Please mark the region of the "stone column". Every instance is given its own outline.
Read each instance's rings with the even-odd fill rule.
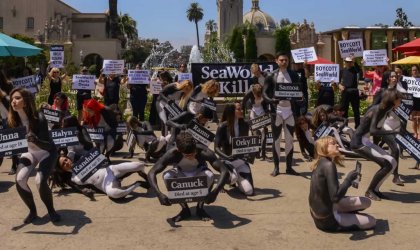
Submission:
[[[393,61],[392,43],[393,35],[393,31],[391,30],[387,30],[387,54],[391,62],[392,61]]]
[[[333,52],[334,62],[340,64],[341,64],[341,58],[338,46],[338,42],[341,34],[339,33],[334,33],[333,36]]]
[[[364,33],[365,47],[363,47],[367,50],[370,50],[371,46],[371,35],[372,31],[370,30],[365,30]]]

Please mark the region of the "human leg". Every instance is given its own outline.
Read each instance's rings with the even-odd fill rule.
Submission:
[[[353,196],[346,196],[348,197],[343,197],[340,201],[335,204],[334,203],[334,208],[339,212],[345,213],[350,212],[355,212],[364,210],[370,207],[371,203],[371,200],[365,197]]]
[[[356,128],[359,126],[360,122],[360,99],[358,91],[354,91],[354,93],[352,93],[351,99],[350,99],[354,116],[355,128]]]
[[[190,217],[191,217],[191,212],[189,208],[187,203],[180,203],[181,209],[181,211],[175,216],[170,219],[174,222],[178,222],[186,219]],[[177,168],[174,168],[167,171],[162,175],[166,185],[166,180],[169,179],[181,177],[185,177],[185,176],[180,170],[179,172]]]
[[[273,115],[272,120],[272,125],[273,143],[272,148],[274,164],[274,169],[272,173],[271,174],[273,177],[278,175],[279,173],[279,167],[281,150],[280,146],[282,129],[283,127],[283,120],[281,116],[274,114]]]
[[[293,160],[293,136],[295,125],[293,114],[286,119],[284,121],[285,141],[285,146],[286,166],[286,174],[294,175],[298,175],[298,173],[292,168]]]
[[[37,216],[37,212],[35,204],[32,193],[27,183],[28,180],[31,173],[34,169],[34,165],[32,164],[33,158],[29,153],[25,153],[20,157],[17,169],[16,178],[16,187],[19,195],[23,201],[30,210],[28,216],[24,219],[24,223],[31,223]]]

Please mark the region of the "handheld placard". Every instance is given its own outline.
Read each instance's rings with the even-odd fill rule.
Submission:
[[[205,145],[206,146],[208,146],[214,141],[215,135],[209,130],[197,123],[196,121],[192,120],[188,125],[188,127],[187,132],[192,135],[193,138],[197,141]]]
[[[251,120],[250,119],[250,124],[251,130],[257,130],[265,127],[271,124],[271,116],[270,114],[266,114],[261,116],[260,116]]]
[[[236,137],[232,138],[232,155],[238,156],[242,158],[244,160],[250,163],[253,163],[255,159],[255,154],[259,152],[261,144],[261,136],[245,136],[241,137]]]
[[[322,137],[331,135],[333,132],[332,128],[328,126],[329,125],[325,122],[323,122],[316,130],[314,134],[314,139],[315,141]]]
[[[420,142],[414,137],[409,133],[404,130],[399,132],[401,133],[396,135],[396,142],[408,152],[412,157],[416,159],[417,162],[420,162]]]
[[[28,152],[28,142],[26,138],[26,128],[24,127],[17,127],[19,128],[4,129],[0,130],[0,157],[8,156]]]
[[[298,83],[277,83],[276,82],[274,95],[276,99],[283,100],[299,100],[303,98],[303,93],[301,90],[301,85]]]
[[[207,177],[205,176],[197,176],[195,177],[185,177],[173,178],[165,180],[165,182],[168,192],[168,197],[171,203],[175,203],[194,202],[201,201],[205,200],[205,199],[208,194],[208,190]]]
[[[121,122],[119,123],[118,124],[118,125],[116,129],[117,134],[126,134],[127,132],[127,126],[125,122]]]
[[[103,127],[92,128],[86,127],[87,131],[88,132],[90,137],[93,142],[101,143],[104,142],[104,132],[105,132]]]
[[[182,113],[182,109],[174,102],[168,102],[164,107],[166,111],[169,118],[173,118]]]
[[[216,111],[217,109],[216,103],[213,101],[207,98],[204,98],[202,101],[202,105],[208,108],[213,111]]]
[[[88,179],[99,169],[106,159],[105,155],[100,154],[99,149],[95,148],[91,149],[86,155],[82,156],[80,160],[75,163],[72,168],[73,173],[83,182],[84,182]]]
[[[77,128],[75,127],[69,127],[71,128],[57,129],[56,129],[49,131],[50,136],[53,140],[55,145],[58,147],[65,147],[79,144],[79,140],[77,136]]]
[[[126,139],[127,145],[128,147],[132,147],[134,145],[135,141],[135,133],[134,135],[133,130],[130,130],[127,136],[127,141]]]
[[[60,122],[61,115],[61,111],[51,109],[43,108],[42,107],[41,111],[44,115],[45,118],[48,122],[56,124]]]

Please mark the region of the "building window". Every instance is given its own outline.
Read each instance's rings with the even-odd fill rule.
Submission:
[[[350,31],[349,34],[349,38],[348,38],[349,40],[354,39],[363,39],[363,32],[361,31]]]
[[[34,18],[32,17],[28,17],[27,20],[26,28],[29,29],[34,29]]]
[[[384,30],[379,31],[379,30],[377,31],[372,31],[371,44],[371,48],[372,50],[387,49],[387,37]]]
[[[3,28],[3,17],[0,17],[0,30],[4,29]]]

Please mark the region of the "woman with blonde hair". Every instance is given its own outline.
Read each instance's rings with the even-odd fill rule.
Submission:
[[[357,212],[370,207],[371,203],[370,199],[365,197],[353,196],[345,196],[348,189],[360,174],[354,170],[349,172],[343,182],[339,185],[337,174],[336,164],[342,166],[343,157],[339,151],[337,141],[332,136],[328,136],[318,139],[315,143],[315,161],[312,167],[312,173],[309,198],[310,212],[317,228],[323,231],[332,232],[354,230],[366,230],[374,228],[376,224],[375,217]]]
[[[66,75],[60,76],[60,70],[57,68],[52,68],[50,72],[47,75],[48,80],[49,78],[50,86],[50,93],[48,99],[48,104],[53,105],[56,94],[62,91],[62,85],[63,77]]]
[[[211,79],[202,84],[195,87],[188,101],[188,106],[187,110],[193,114],[197,114],[200,110],[202,101],[207,98],[212,98],[219,95],[219,84],[216,80],[212,79]]]

